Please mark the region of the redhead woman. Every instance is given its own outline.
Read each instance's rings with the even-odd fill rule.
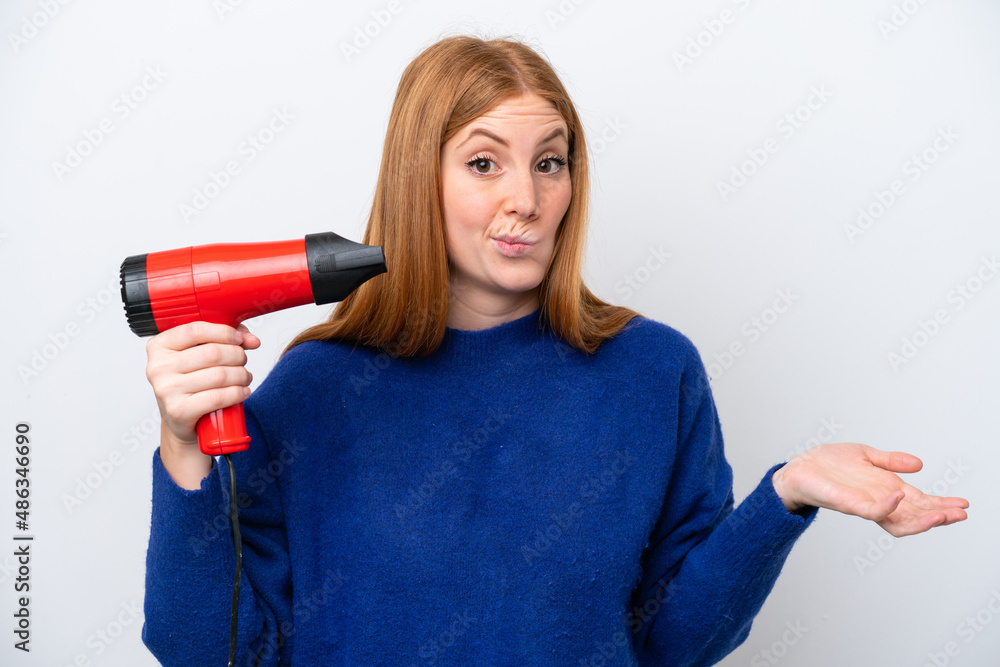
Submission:
[[[204,529],[227,511],[228,471],[198,449],[194,423],[205,413],[244,400],[251,449],[234,458],[243,546],[237,665],[343,665],[712,665],[742,643],[794,544],[822,507],[876,522],[897,537],[966,519],[966,500],[925,495],[898,477],[922,467],[916,456],[850,443],[824,444],[763,472],[754,492],[734,507],[733,480],[705,368],[692,341],[668,325],[596,298],[580,278],[590,193],[584,128],[566,91],[547,61],[517,40],[442,39],[420,53],[403,73],[393,105],[364,243],[383,246],[389,271],[360,287],[336,307],[329,320],[298,335],[253,395],[244,352],[261,344],[248,330],[198,322],[167,331],[149,340],[147,373],[162,413],[161,443],[153,459],[153,512],[148,556],[144,641],[164,666],[225,664],[234,549],[224,532]]]

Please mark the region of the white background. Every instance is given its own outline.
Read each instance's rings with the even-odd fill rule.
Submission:
[[[587,282],[599,295],[675,327],[694,340],[711,372],[739,500],[771,465],[819,441],[851,441],[912,452],[926,463],[913,484],[971,500],[969,521],[897,541],[870,522],[824,511],[797,544],[749,639],[723,665],[855,666],[996,665],[1000,642],[1000,551],[996,518],[1000,283],[988,261],[1000,251],[1000,205],[997,200],[1000,102],[1000,4],[991,0],[790,2],[544,2],[464,3],[435,0],[387,2],[171,2],[7,0],[0,11],[0,260],[4,320],[0,416],[0,620],[0,663],[7,665],[153,665],[129,605],[141,606],[150,506],[150,459],[159,435],[153,395],[144,377],[145,344],[127,329],[117,285],[119,263],[128,255],[205,243],[288,239],[326,230],[360,241],[376,178],[387,119],[400,73],[418,52],[442,36],[462,32],[523,37],[551,59],[583,116],[592,150],[594,204],[586,267]],[[31,424],[31,654],[14,651],[14,436],[21,420]],[[250,321],[266,344],[250,357],[257,385],[295,332],[324,318],[330,308],[306,306]],[[187,222],[181,212],[231,159],[241,171]],[[276,108],[295,118],[250,160],[239,146],[267,126]],[[792,298],[784,313],[769,312],[781,289]],[[862,207],[879,215],[849,235]],[[364,47],[348,58],[343,46],[356,40]],[[734,342],[743,343],[741,356],[724,356]],[[111,131],[91,142],[103,119]],[[724,197],[718,183],[740,184]],[[659,266],[651,249],[671,255]]]

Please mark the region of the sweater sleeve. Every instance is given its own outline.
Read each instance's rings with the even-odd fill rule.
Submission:
[[[229,520],[229,485],[227,465],[218,457],[198,491],[179,488],[164,467],[157,449],[153,457],[153,502],[145,584],[143,642],[164,667],[227,664],[230,634],[230,616],[235,556]],[[267,472],[275,470],[268,447],[250,411],[246,409],[247,429],[252,441],[248,450],[231,455],[236,472],[239,519],[243,547],[236,665],[271,667],[290,664],[288,656],[294,634],[291,623],[291,574],[277,478]]]
[[[635,648],[641,665],[688,667],[714,665],[746,640],[753,620],[773,586],[794,543],[815,517],[816,507],[801,513],[789,513],[775,493],[770,477],[783,463],[773,467],[734,512],[732,469],[724,457],[721,427],[704,367],[692,345],[679,390],[677,453],[659,517],[643,557],[641,579],[633,593],[631,621]]]

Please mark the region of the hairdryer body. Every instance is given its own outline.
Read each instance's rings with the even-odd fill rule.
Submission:
[[[351,242],[331,232],[307,235],[302,239],[277,242],[203,245],[127,257],[121,265],[121,291],[129,326],[138,336],[149,336],[189,322],[206,321],[235,327],[245,319],[287,308],[311,303],[324,304],[340,301],[363,283],[387,270],[382,248]],[[211,456],[246,450],[249,445],[242,403],[202,416],[196,427],[200,450]]]

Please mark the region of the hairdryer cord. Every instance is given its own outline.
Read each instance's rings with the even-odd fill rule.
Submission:
[[[224,454],[229,476],[230,514],[235,552],[235,566],[232,597],[231,614],[230,642],[228,667],[235,667],[235,658],[237,637],[239,596],[241,572],[242,548],[239,526],[236,485],[234,468],[229,454]]]

